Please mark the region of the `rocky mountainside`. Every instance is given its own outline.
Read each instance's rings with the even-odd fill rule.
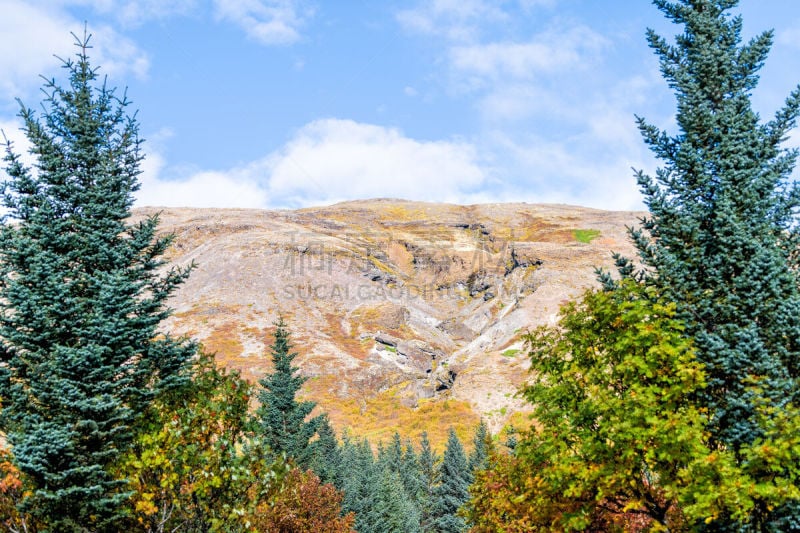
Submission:
[[[520,335],[539,324],[554,323],[560,305],[595,283],[595,266],[611,267],[611,251],[634,255],[624,227],[636,224],[641,213],[604,211],[560,205],[496,204],[465,206],[374,199],[293,211],[226,209],[138,209],[137,216],[161,211],[161,230],[177,235],[168,259],[181,266],[195,261],[199,266],[171,302],[176,312],[165,329],[197,338],[223,363],[254,381],[270,369],[268,344],[279,312],[291,329],[301,373],[309,377],[304,393],[330,415],[336,429],[380,440],[396,429],[413,438],[426,430],[434,442],[443,439],[450,424],[464,432],[483,416],[496,431],[526,406],[513,395],[526,377],[528,365]]]

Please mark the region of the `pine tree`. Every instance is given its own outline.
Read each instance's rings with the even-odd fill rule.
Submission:
[[[404,523],[416,525],[412,528],[407,524],[406,531],[417,531],[419,526],[421,513],[420,505],[421,479],[417,457],[409,440],[404,448],[399,432],[395,432],[388,447],[379,447],[378,467],[397,477],[401,483],[402,495],[402,513],[411,519]]]
[[[510,425],[505,428],[505,440],[504,445],[512,454],[515,453],[518,442],[518,430],[512,425]]]
[[[378,463],[382,468],[386,468],[391,471],[396,473],[401,474],[403,470],[403,448],[401,438],[398,432],[394,432],[391,442],[388,447],[384,448],[381,442],[379,446]]]
[[[421,517],[421,498],[423,490],[423,483],[422,474],[418,457],[411,442],[407,439],[402,459],[400,474],[406,493],[410,499],[418,509]]]
[[[473,438],[473,450],[470,454],[468,462],[469,470],[472,477],[476,471],[486,468],[489,453],[490,439],[488,427],[485,421],[482,418],[476,429]]]
[[[172,241],[156,236],[158,217],[150,217],[130,226],[128,222],[143,158],[136,119],[126,112],[130,102],[99,82],[88,57],[89,36],[76,40],[79,48],[76,59],[63,62],[70,84],[62,88],[53,80],[46,83],[43,120],[23,105],[20,113],[35,161],[34,168],[26,167],[9,142],[6,148],[2,202],[7,211],[0,229],[0,396],[3,403],[0,432],[5,432],[19,466],[34,486],[24,505],[54,531],[114,531],[127,495],[126,481],[113,478],[108,469],[131,444],[135,422],[157,393],[183,382],[185,362],[195,353],[195,346],[156,331],[169,312],[164,303],[191,269],[162,272],[162,255]]]
[[[310,464],[312,457],[312,447],[309,441],[315,434],[322,421],[321,415],[306,421],[316,404],[310,401],[297,401],[295,396],[307,379],[296,374],[297,368],[291,365],[298,353],[291,352],[292,346],[289,339],[290,335],[282,316],[276,325],[274,336],[274,343],[271,347],[273,367],[273,372],[263,377],[259,382],[261,389],[258,395],[260,406],[255,414],[260,432],[266,443],[275,454],[285,453],[296,461],[298,465],[305,467]]]
[[[342,446],[342,489],[344,496],[342,507],[344,513],[354,512],[355,516],[355,527],[357,531],[367,533],[372,531],[374,518],[370,513],[376,506],[379,483],[379,477],[370,445],[366,440],[356,443],[352,442],[346,434]]]
[[[323,483],[330,483],[337,487],[341,487],[341,454],[334,430],[331,426],[327,415],[321,415],[317,431],[318,439],[312,442],[311,446],[312,450],[312,459],[310,465],[311,470],[318,476]]]
[[[426,432],[422,433],[420,445],[420,451],[418,458],[421,488],[421,493],[419,498],[421,514],[420,519],[421,527],[422,531],[427,532],[434,531],[435,510],[434,509],[434,492],[439,483],[439,470],[438,466],[439,458],[436,453],[432,449]]]
[[[398,473],[386,468],[376,470],[377,482],[375,500],[369,511],[369,524],[359,531],[374,533],[415,533],[419,531],[419,512],[413,502],[408,499],[401,477]]]
[[[751,107],[750,97],[774,38],[770,30],[741,45],[742,19],[726,12],[738,4],[738,0],[657,0],[653,3],[672,21],[685,27],[673,46],[649,29],[647,40],[660,59],[662,74],[676,94],[678,134],[671,135],[638,118],[638,125],[646,143],[664,164],[653,177],[639,171],[636,176],[650,213],[632,235],[645,269],[637,274],[632,262],[618,257],[620,272],[652,283],[677,304],[706,371],[709,384],[697,400],[710,410],[710,434],[717,447],[738,451],[764,437],[771,416],[797,404],[799,398],[800,344],[800,299],[797,246],[800,241],[797,210],[800,205],[800,187],[788,181],[798,152],[780,147],[800,112],[800,88],[795,90],[773,120],[763,123]],[[751,518],[755,524],[767,519],[768,509],[756,508]],[[793,527],[800,527],[800,514],[796,513]]]
[[[468,501],[469,495],[468,489],[470,482],[470,475],[463,447],[454,430],[451,427],[439,473],[441,483],[434,489],[433,500],[433,530],[442,533],[458,533],[467,530],[465,522],[457,513],[458,509]]]

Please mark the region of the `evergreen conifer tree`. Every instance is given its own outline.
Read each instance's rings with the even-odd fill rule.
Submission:
[[[518,442],[518,431],[513,425],[509,425],[505,430],[505,440],[504,445],[512,454],[515,453]]]
[[[490,444],[488,426],[482,418],[476,429],[473,438],[473,451],[470,453],[468,463],[471,479],[476,471],[486,468],[487,464]]]
[[[423,484],[422,473],[420,467],[420,462],[411,442],[407,440],[402,458],[400,474],[407,495],[413,501],[415,506],[420,509],[421,515],[421,497],[423,490]]]
[[[441,483],[434,489],[432,506],[433,510],[433,530],[440,533],[459,533],[467,530],[465,522],[456,512],[469,498],[470,475],[466,457],[464,453],[463,446],[454,431],[451,427],[439,473]]]
[[[341,475],[340,467],[341,465],[341,452],[338,445],[335,432],[331,426],[327,415],[321,415],[317,431],[318,439],[312,442],[311,446],[312,450],[312,458],[310,467],[323,483],[330,483],[337,487],[342,486],[340,481]]]
[[[421,490],[419,501],[421,514],[420,518],[421,528],[423,532],[428,532],[435,531],[433,527],[435,518],[434,501],[434,492],[439,483],[439,470],[438,466],[439,458],[431,447],[426,431],[422,433],[420,445],[420,452],[418,456]]]
[[[258,394],[260,405],[256,413],[256,418],[260,432],[266,443],[275,454],[285,453],[296,461],[299,466],[307,467],[311,463],[313,452],[310,440],[315,434],[322,421],[322,415],[306,420],[316,404],[310,401],[297,401],[295,396],[307,379],[296,374],[297,368],[291,365],[298,353],[291,351],[290,335],[282,316],[276,325],[274,336],[274,342],[271,347],[273,367],[272,373],[264,376],[259,382],[261,389]]]
[[[34,487],[23,505],[54,531],[116,531],[126,493],[126,481],[112,478],[109,468],[131,444],[135,421],[159,391],[183,383],[185,362],[195,353],[195,346],[156,331],[169,312],[165,302],[191,269],[162,272],[162,256],[171,239],[156,236],[158,217],[150,217],[132,225],[128,222],[143,158],[136,117],[128,114],[129,101],[100,82],[88,59],[89,36],[84,35],[75,59],[63,62],[70,84],[62,88],[53,80],[46,83],[43,119],[24,106],[20,113],[35,162],[33,168],[26,167],[9,142],[6,148],[2,202],[7,211],[0,229],[0,431],[6,434],[18,464]]]
[[[374,503],[369,511],[368,526],[358,530],[372,533],[419,533],[419,512],[415,505],[407,496],[400,474],[387,468],[383,468],[376,471],[376,490]]]
[[[342,488],[344,495],[342,506],[344,513],[353,512],[355,516],[355,529],[360,532],[368,532],[373,531],[374,521],[374,512],[377,502],[377,496],[379,489],[379,476],[370,445],[366,440],[356,443],[352,442],[346,434],[342,447]]]
[[[402,498],[405,502],[402,507],[405,514],[414,516],[414,522],[419,525],[421,511],[420,506],[421,479],[418,460],[409,440],[404,448],[399,433],[395,432],[388,447],[379,447],[379,467],[397,476],[400,481],[403,492]]]
[[[741,45],[742,19],[726,12],[738,4],[738,0],[654,0],[655,4],[670,20],[685,27],[673,45],[649,29],[647,40],[659,57],[663,76],[676,93],[678,133],[671,135],[637,117],[638,125],[645,141],[664,165],[653,177],[638,171],[637,178],[650,214],[632,235],[645,269],[637,274],[632,262],[618,256],[619,272],[657,285],[662,293],[676,302],[705,369],[709,386],[700,392],[699,403],[709,409],[712,444],[737,452],[764,437],[772,413],[781,413],[800,400],[800,300],[798,260],[800,189],[788,180],[798,153],[780,147],[800,112],[800,89],[795,90],[770,122],[761,122],[749,101],[774,38],[770,30]],[[783,508],[776,514],[763,507],[753,510],[752,524],[767,523],[781,515],[793,522],[775,526],[778,530],[800,528],[800,514]],[[762,472],[766,481],[772,473]]]

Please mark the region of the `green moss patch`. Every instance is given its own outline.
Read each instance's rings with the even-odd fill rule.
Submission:
[[[595,229],[573,229],[572,232],[575,240],[581,243],[589,243],[600,235],[600,231]]]

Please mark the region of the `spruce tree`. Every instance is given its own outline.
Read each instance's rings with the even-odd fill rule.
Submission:
[[[421,478],[418,461],[412,445],[408,440],[404,449],[399,432],[394,432],[390,446],[385,448],[379,447],[379,453],[378,466],[389,473],[396,475],[401,482],[403,506],[403,513],[408,516],[413,516],[412,522],[416,524],[414,531],[418,529],[421,512],[420,506]]]
[[[378,474],[379,470],[376,466],[370,445],[365,439],[358,443],[353,443],[346,434],[342,446],[342,489],[344,493],[342,508],[344,513],[353,512],[355,516],[355,527],[357,531],[365,533],[372,532],[375,518],[372,513],[376,505],[380,478]]]
[[[195,346],[156,330],[169,313],[165,301],[187,276],[190,269],[163,271],[162,256],[171,239],[156,236],[157,216],[129,224],[143,154],[135,115],[128,114],[129,101],[98,81],[97,70],[88,62],[89,36],[76,40],[79,50],[74,60],[63,61],[70,83],[64,88],[51,79],[44,86],[43,118],[23,105],[20,113],[35,162],[28,168],[7,141],[2,199],[6,211],[0,229],[0,432],[5,433],[18,464],[33,486],[23,506],[49,526],[50,531],[116,531],[127,489],[125,480],[114,479],[108,469],[131,444],[135,422],[157,393],[183,382],[185,362],[195,353]]]
[[[685,28],[672,45],[649,29],[646,38],[659,57],[662,74],[676,94],[678,133],[670,134],[637,117],[644,140],[663,163],[654,176],[637,171],[637,179],[650,212],[640,228],[631,232],[645,268],[636,274],[632,261],[617,257],[620,272],[657,285],[661,292],[676,302],[707,373],[708,385],[700,394],[699,403],[709,409],[711,441],[718,447],[738,452],[763,437],[771,416],[797,404],[800,339],[800,292],[798,288],[798,208],[800,204],[800,188],[788,180],[798,153],[781,148],[800,111],[800,89],[795,90],[772,120],[763,123],[751,107],[750,98],[774,37],[770,30],[742,44],[742,19],[728,13],[738,0],[654,0],[654,4],[673,22]],[[754,509],[752,524],[770,522],[767,508]],[[796,519],[791,527],[800,527]]]
[[[377,484],[374,502],[368,512],[368,525],[359,531],[374,533],[419,533],[419,511],[414,504],[408,497],[399,474],[387,468],[377,468],[376,473]]]
[[[420,520],[422,532],[427,532],[434,531],[435,510],[434,507],[435,496],[434,492],[439,483],[439,457],[431,447],[426,431],[422,433],[420,445],[420,451],[418,458],[421,488],[421,493],[419,498],[421,515]]]
[[[488,427],[485,421],[482,418],[476,429],[473,438],[473,451],[470,453],[468,463],[470,474],[472,477],[476,471],[486,468],[489,454],[490,438]]]
[[[334,430],[331,426],[327,415],[321,415],[317,431],[318,439],[312,442],[311,446],[312,450],[312,459],[310,465],[311,470],[318,476],[323,483],[330,483],[337,487],[341,488],[341,454]]]
[[[296,374],[297,368],[291,365],[298,353],[291,351],[290,335],[282,316],[276,325],[273,345],[271,346],[273,369],[272,373],[265,376],[259,381],[261,388],[258,394],[260,405],[256,413],[256,417],[260,433],[266,443],[275,454],[284,453],[295,460],[299,466],[308,467],[312,459],[313,452],[310,440],[315,434],[321,423],[322,415],[306,420],[316,404],[310,401],[297,401],[295,396],[307,379]]]
[[[419,510],[421,516],[421,498],[423,490],[423,480],[418,457],[411,442],[407,439],[402,459],[402,465],[399,473],[403,482],[403,485],[409,498]]]
[[[466,503],[469,498],[468,488],[470,483],[470,475],[466,457],[464,453],[463,446],[454,431],[451,427],[439,473],[441,483],[434,489],[432,506],[433,510],[433,530],[440,533],[459,533],[467,530],[465,522],[457,513],[460,507]]]
[[[392,440],[388,447],[384,448],[381,443],[379,446],[378,463],[382,468],[386,468],[395,473],[401,474],[403,469],[403,450],[402,441],[399,433],[395,431],[392,437]]]

